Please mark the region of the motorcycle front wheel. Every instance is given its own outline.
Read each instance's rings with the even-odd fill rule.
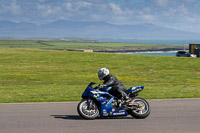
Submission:
[[[99,111],[97,105],[96,106],[95,102],[91,102],[91,104],[89,107],[87,100],[83,100],[78,104],[77,109],[77,111],[82,118],[91,120],[96,118],[99,114]]]
[[[129,114],[133,117],[139,119],[143,119],[149,116],[149,115],[151,111],[151,109],[149,104],[145,99],[138,97],[136,97],[129,103],[134,105],[133,109],[129,111]]]

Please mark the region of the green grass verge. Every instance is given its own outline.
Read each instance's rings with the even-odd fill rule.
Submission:
[[[174,57],[152,56],[124,54],[94,53],[72,52],[49,50],[30,49],[8,48],[4,48],[0,47],[0,103],[21,102],[34,102],[71,101],[80,100],[83,91],[89,82],[94,81],[92,82],[102,83],[97,76],[98,68],[105,67],[109,68],[111,73],[120,79],[124,83],[126,87],[144,85],[145,89],[140,94],[140,96],[148,99],[169,98],[200,98],[200,58],[180,58]]]

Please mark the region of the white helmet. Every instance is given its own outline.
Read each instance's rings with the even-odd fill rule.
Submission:
[[[101,68],[100,70],[99,68],[98,75],[98,76],[100,80],[104,80],[102,79],[107,76],[109,74],[109,70],[106,68]]]

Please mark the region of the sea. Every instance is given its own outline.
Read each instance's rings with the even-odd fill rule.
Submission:
[[[103,39],[99,41],[102,42],[113,42],[128,43],[132,43],[147,44],[154,44],[169,45],[182,45],[194,43],[195,44],[199,44],[200,42],[200,40],[148,40],[132,39]]]
[[[147,55],[151,55],[164,56],[176,56],[177,51],[173,51],[167,52],[160,51],[158,52],[143,52],[129,53],[130,54],[136,54]]]
[[[102,42],[115,42],[126,43],[130,43],[147,44],[152,44],[169,45],[176,45],[183,46],[183,49],[185,45],[186,46],[188,47],[189,44],[200,44],[200,40],[148,40],[132,39],[109,39],[111,40],[107,39],[99,40]],[[157,52],[145,52],[131,53],[128,54],[135,54],[150,55],[167,56],[176,56],[176,52],[178,51],[173,51],[167,52],[159,51]]]

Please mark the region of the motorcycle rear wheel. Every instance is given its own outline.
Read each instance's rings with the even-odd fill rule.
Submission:
[[[95,102],[90,103],[92,104],[90,108],[88,105],[87,100],[83,100],[78,104],[77,109],[77,110],[79,114],[82,118],[90,120],[94,119],[99,115],[99,111],[97,105],[96,106]]]
[[[149,103],[144,99],[139,97],[135,97],[130,103],[135,104],[137,104],[136,108],[134,105],[134,109],[130,110],[129,113],[131,116],[137,119],[143,119],[149,116],[151,111],[151,109]]]

